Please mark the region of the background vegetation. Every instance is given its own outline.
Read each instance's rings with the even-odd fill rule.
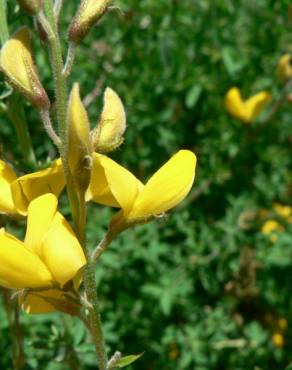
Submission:
[[[125,144],[112,155],[144,181],[179,148],[187,148],[195,151],[198,157],[198,167],[195,185],[189,198],[165,220],[138,227],[121,235],[103,256],[96,270],[106,337],[111,352],[118,349],[126,354],[146,352],[132,368],[144,370],[260,370],[285,369],[291,360],[292,333],[291,298],[292,225],[291,219],[280,216],[273,207],[274,202],[291,205],[292,184],[291,169],[292,105],[287,102],[268,122],[264,122],[270,108],[252,125],[248,126],[230,117],[224,109],[224,95],[231,86],[239,86],[246,97],[264,89],[272,92],[275,102],[279,97],[284,84],[277,80],[276,65],[283,52],[292,52],[289,0],[197,0],[126,0],[119,3],[125,16],[113,11],[93,30],[79,49],[71,81],[79,80],[94,125],[102,104],[101,95],[105,85],[114,88],[122,98],[127,109],[128,125]],[[21,315],[26,361],[25,370],[95,369],[94,350],[81,323],[77,320],[57,314],[34,316]],[[36,112],[28,104],[25,108],[35,151],[42,165],[56,154],[42,128]],[[0,135],[3,157],[20,168],[23,164],[16,135],[5,115],[1,114]],[[91,204],[88,231],[89,242],[94,247],[103,235],[112,210]],[[0,369],[12,370],[10,350],[12,346],[4,304],[0,308]],[[46,54],[35,32],[34,48],[40,73],[48,92],[53,86]],[[9,2],[10,33],[23,24],[32,25],[31,18],[15,9],[15,0]],[[66,0],[61,24],[64,32],[79,2]],[[269,219],[277,220],[282,226],[282,231],[267,235],[261,233],[261,226]],[[16,228],[11,220],[8,228]],[[1,81],[1,90],[6,89]]]

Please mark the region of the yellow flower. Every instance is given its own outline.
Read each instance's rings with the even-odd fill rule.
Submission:
[[[265,91],[259,93],[251,97],[244,101],[243,102],[239,89],[236,87],[232,87],[227,93],[225,99],[225,106],[228,112],[233,116],[246,123],[250,123],[256,119],[261,113],[265,107],[271,100],[271,94]]]
[[[92,179],[86,195],[87,200],[92,200],[99,203],[121,208],[121,210],[112,221],[112,228],[118,230],[122,230],[133,224],[146,221],[165,212],[174,207],[184,199],[191,189],[194,180],[196,164],[196,156],[190,151],[186,150],[182,150],[177,153],[149,179],[145,186],[131,173],[104,155],[94,154],[93,159],[93,168]]]
[[[280,79],[284,81],[289,79],[292,77],[292,73],[291,58],[290,54],[283,54],[279,60],[277,68],[277,73]]]
[[[87,34],[94,25],[104,14],[109,6],[110,0],[82,0],[78,9],[77,13],[73,19],[69,27],[69,39],[75,43],[79,43]]]
[[[282,225],[280,225],[277,221],[273,220],[267,220],[263,225],[261,229],[261,232],[264,234],[269,234],[275,231],[282,232],[284,230]]]
[[[41,195],[49,192],[54,193],[57,197],[60,194],[65,184],[61,160],[59,159],[52,164],[49,168],[29,174],[23,176],[18,178],[10,166],[0,159],[0,213],[3,213],[11,215],[26,215],[29,203],[35,198]]]
[[[285,331],[286,331],[288,327],[288,323],[287,319],[282,317],[283,318],[279,318],[278,322],[278,326],[280,330]]]
[[[1,50],[0,57],[0,67],[8,79],[9,83],[17,90],[25,96],[35,106],[42,109],[47,109],[50,104],[48,97],[39,79],[32,57],[30,43],[30,32],[27,27],[23,27],[12,36],[4,45]]]
[[[283,347],[285,342],[284,339],[283,335],[281,333],[277,333],[277,332],[273,334],[272,338],[272,342],[274,346],[278,348],[282,348]]]
[[[1,263],[0,276],[0,284],[6,288],[19,289],[40,289],[61,288],[67,283],[74,278],[81,268],[86,264],[86,260],[80,245],[70,226],[65,219],[57,210],[58,199],[52,194],[48,193],[37,198],[32,201],[28,208],[27,228],[24,243],[2,230],[0,237],[0,259]]]
[[[274,211],[281,217],[288,220],[291,215],[292,217],[292,207],[290,206],[285,206],[279,203],[274,203],[273,206],[272,205]]]
[[[122,102],[120,98],[111,88],[107,87],[104,94],[104,103],[102,112],[97,126],[92,132],[92,139],[94,148],[96,152],[102,153],[106,153],[115,149],[123,142],[123,135],[126,129],[126,115],[124,107]]]

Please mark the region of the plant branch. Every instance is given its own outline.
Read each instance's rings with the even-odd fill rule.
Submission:
[[[73,64],[75,59],[76,47],[75,43],[71,42],[70,41],[68,48],[67,56],[65,65],[63,69],[63,76],[66,78],[68,78],[71,72]]]
[[[56,133],[52,125],[52,122],[51,122],[49,110],[41,110],[40,113],[41,118],[44,125],[44,127],[48,135],[56,146],[59,148],[60,148],[62,143],[60,138],[59,137]]]
[[[7,11],[7,1],[5,0],[0,0],[0,36],[1,44],[3,45],[9,37],[9,31],[8,27],[6,9]]]
[[[97,246],[92,254],[91,259],[94,262],[96,262],[100,257],[103,253],[108,247],[112,241],[114,237],[114,236],[109,230],[105,236],[100,242]]]

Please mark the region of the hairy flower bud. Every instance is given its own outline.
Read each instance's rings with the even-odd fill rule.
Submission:
[[[43,0],[18,0],[18,2],[21,8],[25,11],[31,15],[35,15],[42,9],[43,5]]]
[[[3,46],[0,53],[0,68],[6,76],[10,84],[18,91],[22,94],[36,107],[42,109],[47,109],[50,104],[49,99],[39,79],[37,71],[32,58],[30,37],[31,35],[29,30],[27,27],[23,27],[12,36]]]
[[[108,8],[110,0],[82,0],[77,12],[71,23],[69,27],[69,38],[71,42],[77,43],[81,42],[90,30],[95,23],[104,15]]]
[[[80,98],[79,89],[79,85],[75,82],[70,96],[68,110],[69,134],[69,146],[68,150],[69,168],[75,183],[80,190],[86,190],[89,184],[92,164],[92,148],[90,136],[90,129],[87,114]]]
[[[122,102],[118,95],[109,87],[105,89],[104,98],[104,103],[102,112],[97,126],[92,132],[92,140],[94,148],[97,152],[104,153],[111,151],[115,149],[122,144],[123,140],[123,135],[126,129],[126,115],[124,107]]]

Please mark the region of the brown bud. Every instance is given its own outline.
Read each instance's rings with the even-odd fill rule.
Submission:
[[[43,5],[43,0],[18,0],[18,2],[21,8],[29,14],[32,15],[36,15],[42,9]]]
[[[110,0],[82,0],[77,12],[71,23],[69,27],[69,40],[75,43],[80,43],[84,38],[90,30],[95,23],[104,15],[108,8]]]

